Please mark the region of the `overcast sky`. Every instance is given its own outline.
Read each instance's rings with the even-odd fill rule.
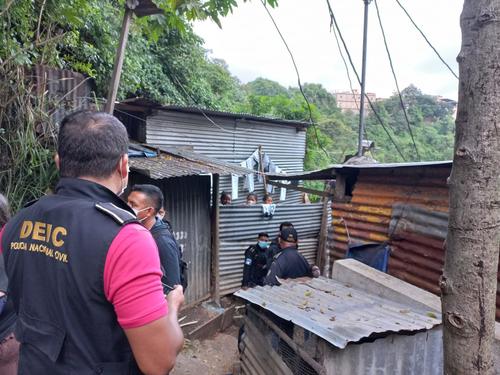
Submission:
[[[244,83],[261,76],[276,81],[286,86],[297,86],[297,81],[291,60],[280,38],[260,1],[254,0],[244,3],[240,0],[235,12],[222,20],[222,30],[213,22],[206,21],[195,23],[195,32],[205,40],[205,47],[211,51],[210,56],[223,59],[228,63],[230,71]],[[293,53],[298,66],[302,82],[320,83],[330,91],[350,90],[344,66],[339,54],[333,34],[330,30],[330,19],[325,0],[280,0],[277,8],[271,11]],[[441,95],[453,99],[457,98],[458,81],[446,68],[426,43],[394,0],[377,0],[389,47],[401,90],[412,83],[428,94]],[[400,0],[448,64],[458,73],[456,57],[460,49],[461,38],[459,20],[463,0]],[[376,93],[378,97],[388,97],[396,90],[382,39],[374,2],[370,4],[367,82],[367,91]],[[362,0],[329,0],[357,68],[361,73],[362,32],[364,4]],[[351,72],[351,78],[356,86],[355,77]]]

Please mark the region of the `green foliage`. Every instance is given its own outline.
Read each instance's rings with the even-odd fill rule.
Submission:
[[[402,91],[403,102],[405,106],[415,141],[421,160],[451,160],[454,141],[454,133],[453,104],[439,101],[434,97],[424,94],[412,85]],[[375,103],[375,108],[390,131],[401,150],[407,161],[417,161],[417,155],[410,136],[408,128],[400,102],[399,96],[395,94],[389,98]],[[374,115],[370,114],[367,119],[367,130],[369,138],[375,141],[377,150],[375,156],[378,161],[387,162],[403,161],[396,151],[395,147],[389,142],[387,136],[382,130]]]
[[[55,129],[45,109],[48,104],[43,96],[37,97],[33,88],[28,82],[24,68],[16,67],[14,61],[0,66],[0,75],[3,79],[0,83],[0,100],[3,104],[0,108],[0,191],[6,195],[14,212],[26,202],[38,198],[45,193],[47,189],[53,185],[57,174],[53,159],[55,139]]]

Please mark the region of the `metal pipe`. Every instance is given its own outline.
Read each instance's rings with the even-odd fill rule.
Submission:
[[[357,156],[362,156],[362,143],[364,135],[365,121],[364,123],[365,107],[365,95],[366,73],[367,47],[368,16],[369,2],[370,4],[371,0],[363,0],[365,5],[364,10],[364,20],[363,43],[362,66],[361,86],[360,109],[359,129],[358,140],[358,149]]]

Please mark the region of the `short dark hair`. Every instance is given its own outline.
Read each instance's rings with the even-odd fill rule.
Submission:
[[[145,194],[151,201],[156,214],[163,206],[164,202],[164,196],[161,190],[157,186],[150,184],[138,184],[131,187],[129,194],[133,192],[139,192]]]
[[[268,194],[265,194],[263,197],[263,202],[264,202],[269,198],[273,199],[272,198],[272,195]]]
[[[269,239],[269,236],[267,232],[261,232],[258,234],[258,238],[261,237],[268,237]]]
[[[7,223],[10,218],[10,210],[9,205],[7,199],[4,195],[0,194],[0,229]]]
[[[280,224],[279,231],[280,229],[280,233],[283,229],[284,228],[288,227],[289,228],[294,228],[294,227],[293,223],[289,222],[283,222]]]
[[[246,198],[247,199],[251,197],[254,197],[257,202],[258,198],[258,197],[256,193],[249,193]]]
[[[107,113],[84,110],[71,113],[64,118],[59,126],[58,147],[58,152],[60,163],[60,177],[73,177],[88,176],[104,178],[109,177],[117,166],[120,159],[128,150],[128,136],[125,126],[115,117]]]
[[[220,196],[220,202],[223,203],[223,199],[225,198],[229,198],[232,199],[231,194],[227,192],[223,191]]]

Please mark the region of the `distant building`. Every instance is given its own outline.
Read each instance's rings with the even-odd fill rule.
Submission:
[[[351,91],[345,91],[333,93],[337,102],[337,106],[344,112],[348,111],[357,112],[359,111],[361,98],[361,94],[358,89]],[[371,102],[375,102],[377,98],[375,93],[366,93]],[[365,110],[370,110],[370,105],[366,99],[364,104]]]

